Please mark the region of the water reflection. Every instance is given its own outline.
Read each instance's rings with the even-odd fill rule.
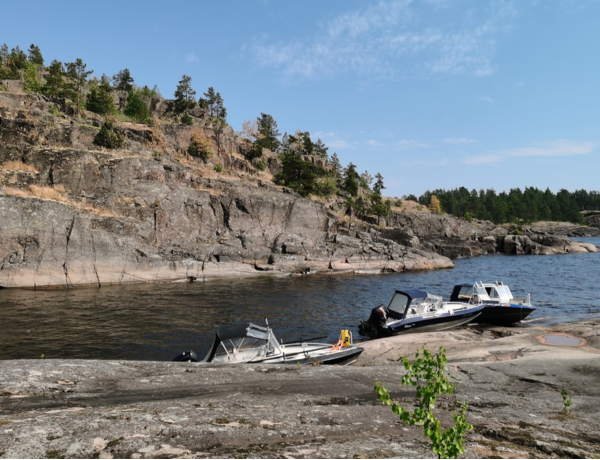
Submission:
[[[530,324],[547,324],[588,318],[600,315],[600,300],[595,292],[600,281],[600,253],[547,256],[493,256],[459,260],[455,269],[386,275],[350,275],[224,280],[201,283],[191,283],[115,286],[92,289],[46,291],[0,290],[0,307],[3,318],[0,340],[0,359],[37,358],[88,358],[142,360],[168,360],[187,348],[192,348],[201,357],[208,348],[217,325],[248,321],[263,322],[266,317],[278,336],[291,338],[325,336],[335,341],[341,328],[348,328],[358,337],[357,326],[378,303],[387,303],[394,289],[409,288],[422,289],[448,298],[454,284],[476,280],[491,281],[500,280],[508,284],[516,297],[524,297],[531,292],[533,302],[538,308],[526,322]],[[586,240],[600,246],[600,237]]]

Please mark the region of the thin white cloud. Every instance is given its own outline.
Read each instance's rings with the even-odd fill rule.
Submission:
[[[547,142],[543,145],[535,147],[524,147],[512,149],[505,152],[505,156],[518,157],[545,156],[563,156],[586,155],[592,152],[595,144],[588,142],[571,142],[564,140],[556,140],[554,141]]]
[[[189,64],[198,63],[199,61],[197,56],[192,51],[185,56],[185,61]]]
[[[473,139],[462,137],[460,138],[446,138],[443,140],[445,143],[456,144],[470,144],[477,143],[477,141]]]
[[[385,146],[386,145],[382,143],[375,140],[368,140],[367,139],[366,144],[372,147],[375,147],[380,148]]]
[[[327,142],[327,146],[333,148],[346,148],[350,147],[349,143],[344,140],[338,140],[329,141]]]
[[[478,99],[480,99],[480,101],[487,103],[494,103],[494,101],[491,97],[487,96],[482,96]]]
[[[416,148],[427,148],[428,146],[429,145],[420,141],[407,139],[403,139],[398,141],[394,144],[399,148],[403,149]]]
[[[497,163],[503,161],[508,158],[525,157],[567,157],[579,155],[586,155],[593,152],[595,144],[588,142],[575,142],[564,140],[551,140],[543,143],[537,146],[527,147],[522,147],[500,151],[494,154],[468,157],[463,160],[463,163],[471,165],[493,163]]]
[[[498,155],[487,155],[485,156],[480,156],[468,157],[463,160],[463,164],[464,163],[469,165],[480,164],[499,163],[502,159],[502,157]]]
[[[437,1],[415,3],[411,0],[381,0],[374,4],[343,13],[323,24],[315,35],[292,39],[280,39],[264,36],[245,47],[244,52],[259,66],[275,69],[285,78],[294,80],[311,79],[325,79],[348,73],[386,78],[392,78],[398,75],[427,77],[432,75],[469,73],[478,76],[488,75],[494,71],[492,59],[495,52],[497,34],[514,15],[511,2],[494,2],[491,7],[487,2],[481,6],[480,19],[476,20],[469,15],[472,11],[449,15],[443,11],[454,6]],[[458,17],[455,21],[450,21],[447,17]]]

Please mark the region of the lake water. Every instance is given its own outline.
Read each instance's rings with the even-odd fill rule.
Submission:
[[[43,358],[154,360],[169,360],[189,347],[202,358],[212,342],[217,325],[251,321],[263,324],[266,317],[278,337],[288,339],[326,336],[331,341],[336,341],[341,328],[348,328],[358,338],[357,326],[377,304],[388,302],[395,289],[421,289],[448,299],[454,284],[478,280],[486,282],[501,281],[509,285],[515,297],[524,297],[529,293],[537,309],[520,327],[558,323],[600,317],[600,253],[542,256],[511,256],[497,255],[457,260],[455,269],[383,275],[348,275],[269,278],[188,283],[112,286],[95,289],[79,289],[50,291],[0,290],[0,359]],[[586,241],[600,246],[600,238],[578,238]]]

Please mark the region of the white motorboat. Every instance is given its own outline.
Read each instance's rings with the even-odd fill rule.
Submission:
[[[317,342],[299,341],[284,344],[277,340],[272,330],[267,323],[264,327],[249,323],[218,327],[213,343],[203,362],[208,363],[224,363],[228,364],[245,363],[278,364],[337,364],[346,365],[355,361],[362,352],[364,348],[354,346],[351,331],[342,330],[339,341],[335,344],[330,344]],[[175,361],[199,361],[194,353],[189,350],[176,357]]]

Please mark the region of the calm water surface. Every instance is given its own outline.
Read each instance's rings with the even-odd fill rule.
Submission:
[[[600,317],[600,253],[544,256],[507,256],[499,255],[457,260],[455,269],[387,275],[349,275],[272,278],[194,283],[137,285],[53,291],[0,290],[0,359],[45,358],[119,359],[134,360],[169,360],[188,347],[203,357],[212,341],[217,325],[251,321],[263,324],[266,317],[279,337],[289,339],[325,336],[334,342],[342,328],[348,328],[358,337],[357,324],[369,316],[370,310],[379,303],[387,303],[395,289],[422,289],[448,299],[454,284],[477,280],[488,282],[498,280],[508,284],[516,297],[532,296],[532,303],[539,308],[521,326],[549,324]],[[583,240],[600,246],[600,238],[579,238]]]

